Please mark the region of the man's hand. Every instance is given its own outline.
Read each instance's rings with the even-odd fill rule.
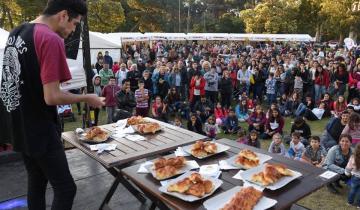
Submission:
[[[106,104],[104,102],[105,98],[101,97],[99,97],[95,94],[89,94],[85,95],[86,97],[86,101],[89,105],[93,107],[100,108]]]

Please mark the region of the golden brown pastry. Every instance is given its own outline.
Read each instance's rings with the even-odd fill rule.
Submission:
[[[221,210],[252,210],[256,205],[261,198],[262,196],[262,192],[255,189],[256,188],[250,187],[245,187],[247,188],[243,188],[238,192],[235,195]]]
[[[199,173],[192,173],[190,176],[183,179],[172,185],[168,186],[167,191],[170,192],[177,192],[188,195],[192,195],[200,198],[207,194],[211,193],[214,187],[213,183],[209,180],[204,180]]]
[[[190,186],[190,187],[185,193],[188,195],[192,195],[200,198],[204,196],[205,194],[205,187],[203,183],[201,182],[194,184]]]
[[[213,183],[209,180],[204,180],[203,183],[205,189],[205,193],[208,194],[212,191],[214,187]]]
[[[164,179],[169,178],[177,174],[178,174],[179,169],[180,169],[186,164],[186,160],[184,157],[180,157],[168,158],[168,159],[161,157],[162,158],[158,158],[154,163],[153,168],[155,171],[156,178],[160,180]]]
[[[174,184],[168,186],[167,191],[170,192],[174,192],[185,193],[191,186],[193,184],[189,178],[186,178]]]
[[[259,173],[252,175],[252,176],[251,180],[255,182],[261,183],[262,185],[267,186],[271,184],[273,184],[283,177],[286,176],[291,176],[293,175],[291,171],[284,166],[281,165],[265,164],[265,167],[263,171]]]
[[[133,116],[127,119],[127,125],[136,125],[146,123],[148,122],[140,116]]]
[[[211,142],[204,142],[200,140],[194,143],[191,150],[191,154],[196,157],[201,158],[205,157],[211,154],[215,154],[217,151],[217,146],[215,143]]]
[[[157,169],[156,171],[155,169],[156,177],[157,178],[160,180],[166,179],[173,176],[177,174],[178,170],[178,169],[173,166],[165,166],[165,167]]]
[[[154,134],[155,133],[160,130],[161,130],[161,128],[159,124],[155,122],[150,122],[152,123],[138,124],[136,126],[136,130],[141,133],[143,134],[152,133]]]
[[[108,133],[104,131],[100,128],[95,126],[95,127],[90,128],[90,130],[86,132],[85,138],[89,140],[100,141],[105,141],[108,137]]]
[[[236,164],[244,166],[246,168],[252,168],[258,166],[260,161],[257,155],[253,151],[249,150],[242,150],[238,155],[235,160],[235,162]]]

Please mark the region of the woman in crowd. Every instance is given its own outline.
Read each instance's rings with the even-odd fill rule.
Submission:
[[[329,86],[330,80],[329,75],[326,69],[325,70],[322,66],[318,66],[316,69],[315,76],[314,85],[315,83],[315,101],[321,100],[320,99],[321,95],[324,94]]]
[[[188,119],[187,125],[187,129],[191,131],[195,132],[199,134],[206,135],[204,131],[203,130],[202,124],[200,119],[198,118],[196,114],[191,114],[190,119],[189,121]]]
[[[335,187],[341,188],[340,180],[344,181],[345,182],[349,179],[345,174],[345,169],[352,154],[351,144],[352,140],[351,136],[347,134],[342,134],[339,138],[339,144],[334,146],[329,150],[324,163],[323,168],[334,172],[340,175],[340,176],[339,180],[338,180],[333,183],[328,184],[327,186],[330,192],[335,193],[339,193],[338,189]]]
[[[339,64],[336,70],[333,75],[334,82],[333,87],[334,85],[334,92],[337,96],[344,95],[344,94],[346,90],[346,86],[348,83],[349,79],[349,75],[344,64]]]
[[[281,134],[283,133],[284,121],[283,117],[281,115],[279,110],[277,109],[273,109],[272,111],[271,109],[270,115],[266,122],[265,128],[265,132],[262,134],[262,138],[265,139],[270,139],[275,133],[279,133]]]
[[[163,103],[161,96],[156,96],[155,99],[155,101],[152,106],[152,115],[154,118],[164,122],[168,122],[168,117],[167,104]]]
[[[356,113],[352,113],[349,118],[349,122],[348,123],[345,127],[342,132],[342,134],[346,134],[351,136],[352,138],[352,144],[354,145],[360,142],[360,115]]]
[[[260,133],[263,133],[264,131],[264,126],[266,122],[266,116],[264,112],[263,111],[262,107],[259,105],[257,105],[254,112],[251,114],[247,121],[249,125],[249,126],[248,130],[250,131],[255,130]]]
[[[347,104],[345,99],[343,95],[339,95],[337,100],[333,103],[331,112],[332,116],[337,117],[339,117],[343,111],[345,111],[347,108]]]
[[[283,113],[281,113],[285,116],[290,116],[294,118],[295,116],[296,111],[298,108],[301,102],[299,97],[298,93],[294,92],[290,98],[286,101],[285,105],[285,109]]]
[[[228,70],[224,70],[222,74],[222,76],[219,81],[219,90],[221,97],[221,103],[222,107],[229,109],[231,105],[231,103],[233,88],[232,83],[229,72]]]
[[[205,85],[206,81],[205,80],[202,76],[200,72],[195,72],[195,73],[190,82],[190,97],[191,107],[193,108],[196,103],[196,102],[200,101],[201,96],[204,96],[205,94]]]

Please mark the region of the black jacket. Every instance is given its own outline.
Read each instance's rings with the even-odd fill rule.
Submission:
[[[226,80],[226,78],[222,77],[219,82],[219,90],[221,94],[232,94],[232,81],[230,77],[229,76]]]
[[[132,113],[134,107],[135,108],[136,106],[136,101],[134,93],[130,91],[131,92],[126,93],[123,89],[116,94],[117,104],[119,109],[122,109],[127,111],[131,113]]]

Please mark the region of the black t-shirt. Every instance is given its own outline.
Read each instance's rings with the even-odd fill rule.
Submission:
[[[328,131],[331,136],[338,142],[339,140],[339,138],[342,132],[345,127],[346,126],[341,124],[341,120],[339,119],[335,119],[331,127]]]

